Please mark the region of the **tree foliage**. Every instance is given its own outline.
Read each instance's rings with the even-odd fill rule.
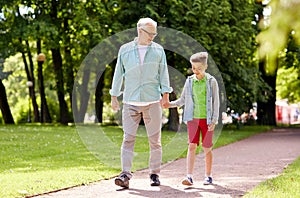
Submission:
[[[279,64],[280,67],[287,68],[293,67],[298,74],[298,80],[299,78],[300,42],[300,20],[299,22],[300,15],[299,11],[300,7],[300,1],[298,0],[286,1],[272,0],[265,6],[268,6],[271,12],[271,13],[261,26],[263,30],[258,34],[257,39],[260,45],[258,49],[259,49],[259,54],[262,58],[266,57],[268,61],[267,68],[270,73],[275,70],[277,65],[274,61],[278,58],[281,60]]]
[[[280,68],[278,69],[277,76],[277,84],[276,88],[277,92],[277,98],[282,99],[288,99],[289,103],[298,103],[300,100],[300,89],[299,91],[300,83],[300,66],[299,68],[300,60],[300,45],[296,43],[296,42],[293,37],[290,36],[288,40],[287,46],[285,52],[283,52],[281,56],[279,56],[280,60],[279,65],[280,63]]]
[[[300,18],[299,12],[300,6],[300,0],[287,1],[273,0],[269,1],[265,8],[271,13],[265,15],[263,20],[261,20],[260,27],[263,30],[257,35],[257,40],[259,44],[258,53],[261,60],[264,60],[261,70],[265,75],[264,81],[268,82],[272,78],[271,83],[267,83],[272,87],[272,96],[269,97],[268,102],[269,104],[266,110],[270,109],[271,104],[274,110],[276,96],[280,99],[287,99],[291,102],[298,102],[299,100],[300,90],[296,87],[299,87],[299,61],[300,31],[300,23],[298,19]],[[275,110],[270,113],[275,114]],[[275,88],[278,92],[276,93]]]
[[[255,41],[254,41],[256,32],[253,24],[255,12],[254,4],[250,2],[238,0],[239,1],[218,1],[195,1],[190,12],[186,15],[187,24],[193,23],[192,24],[190,31],[204,46],[212,56],[219,67],[225,84],[228,101],[228,106],[240,113],[247,112],[252,106],[253,102],[261,99],[256,96],[257,90],[264,86],[259,74],[254,57],[255,47]]]
[[[283,1],[277,0],[273,0],[266,6],[270,6],[271,13],[268,21],[263,21],[261,25],[263,30],[257,37],[257,39],[260,45],[259,48],[259,53],[262,58],[267,57],[269,62],[268,67],[269,72],[275,71],[276,64],[276,60],[280,54],[286,49],[289,43],[290,37],[300,46],[300,20],[299,22],[300,14],[299,10],[300,8],[300,0]]]
[[[1,52],[5,58],[24,52],[25,57],[22,61],[27,60],[35,73],[36,62],[34,58],[39,52],[38,45],[40,41],[42,52],[46,55],[47,59],[43,66],[47,95],[52,97],[56,91],[56,101],[59,101],[60,113],[59,119],[65,123],[71,120],[67,117],[71,114],[71,106],[75,113],[87,110],[72,94],[76,73],[85,57],[98,43],[111,36],[126,29],[134,28],[139,18],[144,17],[150,17],[157,21],[159,26],[170,28],[180,31],[190,36],[203,45],[219,68],[225,85],[228,102],[228,106],[240,113],[247,111],[252,107],[252,102],[264,100],[265,96],[261,94],[257,94],[259,90],[268,89],[259,72],[257,59],[255,58],[257,26],[253,24],[257,10],[254,1],[232,0],[196,0],[180,1],[176,0],[156,1],[123,1],[71,0],[2,0],[0,5],[3,16],[0,22],[0,42]],[[167,51],[168,64],[187,76],[190,65],[186,57],[182,57],[173,52]],[[102,79],[99,83],[96,93],[103,92],[107,93],[110,86],[110,79]],[[108,94],[104,94],[96,100],[100,108],[103,102],[109,102]],[[107,71],[104,76],[110,76],[114,68],[114,62],[106,65]],[[82,92],[83,96],[95,99],[92,93]],[[77,86],[83,91],[86,85],[82,82],[78,82]],[[85,78],[94,78],[87,73]],[[33,56],[28,56],[30,51]]]

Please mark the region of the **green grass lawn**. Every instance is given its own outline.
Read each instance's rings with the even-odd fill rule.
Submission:
[[[289,198],[300,197],[300,157],[296,160],[284,170],[284,172],[277,177],[272,179],[267,180],[263,182],[259,185],[253,190],[245,195],[244,197],[247,198],[271,198],[269,197],[276,198]]]
[[[0,197],[20,197],[42,193],[73,186],[85,184],[103,179],[114,177],[120,172],[120,149],[123,133],[120,127],[114,126],[103,126],[97,125],[81,126],[73,127],[75,126],[23,125],[0,125]],[[163,163],[186,156],[187,142],[187,134],[184,129],[183,132],[174,133],[176,132],[163,131],[162,135],[163,153]],[[271,129],[270,127],[264,126],[254,126],[252,127],[244,127],[239,130],[232,128],[223,128],[222,133],[218,133],[218,139],[216,139],[215,148],[250,136],[257,133]],[[149,149],[147,136],[143,127],[139,127],[135,149],[135,155],[133,165],[133,171],[148,167],[148,151]]]

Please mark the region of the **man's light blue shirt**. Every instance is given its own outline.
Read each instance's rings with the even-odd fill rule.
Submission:
[[[172,88],[170,87],[168,70],[167,66],[166,57],[164,50],[159,44],[153,42],[148,46],[147,51],[145,55],[143,64],[140,63],[139,55],[138,50],[137,37],[135,40],[125,44],[121,46],[118,55],[117,63],[115,69],[112,85],[112,89],[110,91],[110,96],[120,96],[123,92],[123,102],[127,103],[130,102],[148,102],[159,101],[161,98],[161,94],[166,93],[172,92]],[[121,91],[124,82],[124,92]]]

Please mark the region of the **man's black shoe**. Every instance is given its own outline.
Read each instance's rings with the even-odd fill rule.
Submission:
[[[121,175],[115,179],[115,184],[122,187],[127,188],[129,188],[129,177],[125,174],[123,174]]]
[[[151,174],[150,177],[150,182],[151,186],[159,186],[160,185],[159,176],[156,174]]]

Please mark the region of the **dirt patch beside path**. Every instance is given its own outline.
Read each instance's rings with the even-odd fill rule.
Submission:
[[[114,185],[114,179],[100,181],[87,186],[82,186],[43,195],[36,197],[41,198],[48,198],[52,197],[59,198],[97,198],[101,197],[110,198],[143,197],[169,197],[171,198],[182,197],[186,198],[191,197],[240,197],[264,180],[274,177],[281,173],[286,166],[294,161],[300,154],[300,128],[294,129],[275,129],[271,131],[253,136],[247,139],[222,147],[215,149],[213,153],[214,154],[213,171],[214,185],[205,186],[202,184],[204,172],[204,158],[202,153],[197,156],[194,174],[194,185],[191,187],[182,186],[181,181],[185,175],[186,166],[185,165],[185,159],[180,159],[162,166],[162,170],[160,176],[161,186],[155,187],[151,187],[147,170],[138,171],[134,173],[134,177],[130,181],[130,189],[122,189]]]

